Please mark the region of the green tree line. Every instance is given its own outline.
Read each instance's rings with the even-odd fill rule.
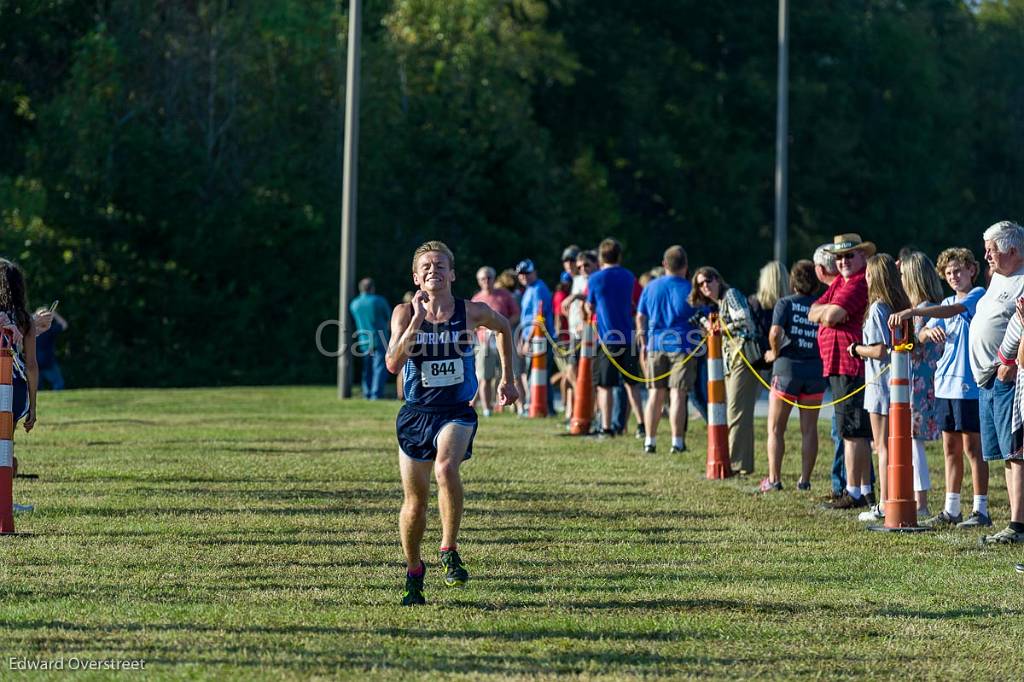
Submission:
[[[331,382],[335,361],[316,352],[315,329],[337,314],[342,134],[348,3],[289,0],[0,0],[0,253],[25,267],[33,305],[59,298],[72,327],[62,341],[62,362],[72,385],[150,386]],[[358,276],[372,276],[391,303],[409,288],[409,255],[424,239],[443,238],[456,251],[460,295],[473,293],[473,270],[482,263],[502,269],[531,256],[550,281],[562,246],[616,235],[626,246],[626,264],[639,271],[655,265],[669,243],[686,245],[693,265],[712,264],[747,291],[772,253],[777,14],[775,4],[721,0],[365,0],[363,23]],[[890,252],[909,242],[931,253],[953,244],[980,249],[980,232],[991,222],[1024,214],[1024,71],[1016,64],[1024,41],[1024,0],[819,0],[791,3],[789,259],[804,257],[834,233],[856,231]]]

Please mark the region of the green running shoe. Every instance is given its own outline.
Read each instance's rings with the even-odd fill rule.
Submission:
[[[463,587],[469,579],[468,571],[465,568],[457,550],[453,549],[440,552],[440,558],[441,564],[446,568],[445,579],[445,583],[450,587]]]
[[[402,606],[425,605],[426,601],[423,592],[423,588],[425,573],[425,565],[421,560],[421,566],[424,572],[419,576],[414,577],[407,574],[404,593],[401,604]]]

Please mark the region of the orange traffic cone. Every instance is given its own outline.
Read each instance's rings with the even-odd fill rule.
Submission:
[[[707,407],[708,421],[708,437],[706,471],[706,478],[710,480],[727,478],[732,475],[728,441],[728,429],[721,333],[718,326],[718,316],[714,313],[711,317],[711,331],[708,336],[708,355],[707,359],[708,373]]]
[[[534,326],[531,337],[531,342],[530,401],[529,414],[530,418],[547,416],[548,379],[547,366],[547,340],[545,336],[543,302],[539,302],[537,314],[534,320]]]
[[[570,428],[570,435],[587,435],[590,431],[594,410],[594,393],[592,373],[592,366],[595,355],[594,328],[588,319],[584,324],[580,350],[577,379],[574,391],[573,413]]]
[[[13,408],[13,358],[14,346],[11,332],[7,329],[0,331],[0,391],[0,534],[15,534],[13,513],[13,433],[14,429]]]
[[[884,526],[870,526],[869,529],[892,532],[913,532],[929,530],[917,524],[917,506],[914,490],[914,472],[912,452],[910,391],[910,353],[907,344],[909,340],[908,323],[903,322],[900,329],[893,329],[893,348],[891,354],[889,386],[890,394],[888,448],[889,457],[887,471],[882,473],[887,476],[887,498],[884,502]]]

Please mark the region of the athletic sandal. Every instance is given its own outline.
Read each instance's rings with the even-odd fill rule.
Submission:
[[[884,512],[880,505],[876,504],[871,506],[868,511],[862,512],[858,515],[858,520],[864,522],[875,522],[884,520]]]
[[[1024,543],[1024,532],[1018,532],[1008,527],[992,535],[984,535],[979,540],[979,544],[984,545],[1009,544],[1017,544]]]
[[[923,527],[936,529],[939,528],[952,528],[963,522],[962,513],[955,516],[950,515],[944,510],[938,514],[925,520],[921,524]]]
[[[962,522],[957,524],[957,528],[962,529],[970,529],[982,527],[991,527],[993,524],[991,518],[986,514],[976,511],[972,511],[968,518]]]
[[[419,576],[415,577],[407,574],[406,578],[405,589],[401,603],[402,606],[425,605],[426,601],[423,592],[423,588],[425,573],[425,565],[421,560],[421,566],[423,573]]]
[[[445,581],[446,585],[450,587],[462,587],[469,579],[469,575],[456,549],[441,551],[440,556],[441,565],[446,568]]]

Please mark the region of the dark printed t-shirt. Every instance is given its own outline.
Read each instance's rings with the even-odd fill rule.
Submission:
[[[813,296],[794,294],[780,299],[774,308],[772,325],[781,326],[789,342],[780,350],[779,356],[799,360],[809,360],[820,361],[817,340],[819,328],[817,324],[809,321],[807,317],[811,306],[816,300]]]

